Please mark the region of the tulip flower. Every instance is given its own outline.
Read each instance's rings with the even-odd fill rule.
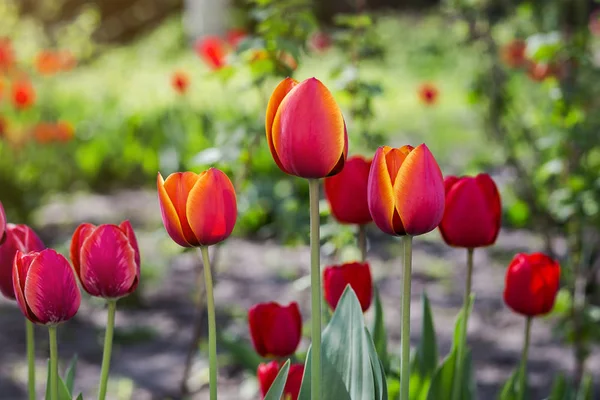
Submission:
[[[0,291],[6,298],[15,299],[15,292],[13,288],[13,268],[15,256],[18,250],[24,253],[43,250],[45,247],[41,240],[31,228],[26,225],[18,225],[10,224],[6,224],[4,241],[0,246]]]
[[[525,65],[527,60],[526,57],[526,51],[527,45],[525,41],[517,39],[511,41],[504,45],[501,49],[501,59],[508,67],[513,68],[517,68],[521,67]]]
[[[433,84],[429,83],[425,83],[419,86],[418,93],[419,98],[423,104],[428,105],[433,105],[437,102],[439,95],[439,89]]]
[[[257,353],[264,357],[285,357],[294,354],[300,342],[302,326],[302,320],[297,302],[292,302],[287,307],[274,302],[269,303],[261,303],[253,306],[248,313],[249,328],[253,344]]]
[[[207,64],[211,69],[216,70],[223,68],[226,64],[226,43],[220,38],[216,36],[208,36],[198,40],[195,45],[195,49],[197,53]]]
[[[34,104],[36,96],[35,91],[31,83],[24,80],[13,82],[12,89],[12,101],[15,108],[23,110],[30,107]]]
[[[302,382],[304,371],[304,366],[301,364],[291,364],[290,367],[286,383],[284,387],[284,394],[283,398],[286,400],[297,400],[298,398]],[[266,396],[266,395],[277,376],[282,366],[283,365],[276,361],[272,361],[268,363],[261,363],[258,367],[257,372],[257,376],[262,397]]]
[[[339,174],[324,179],[325,193],[333,215],[337,221],[343,224],[356,224],[360,225],[370,223],[372,220],[369,210],[367,196],[367,188],[371,161],[367,160],[360,156],[353,156],[348,159],[343,169]]]
[[[470,248],[484,247],[494,244],[500,230],[501,214],[501,206],[500,195],[494,182],[488,174],[480,174],[475,177],[458,177],[450,176],[445,179],[445,209],[443,218],[439,226],[440,231],[445,242],[451,246]]]
[[[352,262],[341,265],[325,267],[323,274],[324,297],[332,309],[335,309],[347,285],[353,289],[360,303],[363,312],[366,312],[371,305],[373,286],[369,264],[365,263]]]
[[[300,83],[290,78],[285,78],[276,88],[271,96],[266,113],[266,131],[267,139],[273,158],[281,170],[289,174],[305,178],[321,178],[337,174],[342,170],[347,155],[348,139],[344,119],[338,106],[329,90],[318,79],[310,78]]]
[[[163,223],[170,237],[178,244],[184,247],[205,246],[212,245],[222,241],[230,235],[236,222],[237,214],[236,195],[232,184],[227,175],[214,167],[199,174],[191,172],[179,172],[169,175],[165,181],[159,173],[157,179],[159,199]]]
[[[108,299],[117,299],[129,295],[137,288],[140,277],[140,255],[136,237],[129,221],[125,221],[118,226],[109,224],[97,226],[87,223],[81,224],[73,234],[70,250],[70,256],[76,273],[85,291],[91,295]]]
[[[177,71],[172,74],[171,80],[171,84],[174,90],[179,94],[184,94],[188,91],[190,81],[189,77],[185,72],[181,71]]]

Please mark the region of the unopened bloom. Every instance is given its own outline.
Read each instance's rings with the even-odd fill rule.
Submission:
[[[323,276],[324,297],[332,309],[335,309],[347,285],[351,287],[357,296],[363,312],[367,311],[371,304],[373,287],[369,263],[364,263],[352,262],[334,266],[329,266],[324,269]]]
[[[301,364],[291,364],[289,370],[284,390],[283,398],[286,400],[297,400],[299,395],[304,371],[304,366]],[[262,397],[266,396],[266,395],[277,376],[283,364],[276,361],[272,361],[268,363],[261,363],[257,370],[257,376]]]
[[[81,300],[81,296],[74,273],[66,258],[50,248],[38,252],[32,252],[24,254],[18,251],[15,257],[12,277],[17,303],[23,314],[32,322],[43,325],[55,325],[70,319],[77,313]]]
[[[334,175],[340,172],[344,166],[348,148],[348,139],[345,123],[340,109],[329,90],[317,78],[310,78],[300,83],[290,78],[285,78],[276,88],[271,96],[266,113],[266,136],[274,160],[281,170],[289,174],[305,178],[321,178]]]
[[[302,321],[300,312],[297,302],[292,302],[287,307],[274,302],[256,304],[250,309],[248,315],[249,327],[253,345],[258,354],[264,357],[285,357],[294,354],[300,342],[301,337]]]
[[[333,215],[338,222],[346,224],[366,224],[372,221],[368,206],[367,193],[368,180],[371,164],[371,160],[367,160],[360,156],[354,156],[347,159],[344,167],[341,172],[334,176],[328,177],[324,180],[325,192],[328,201]]]
[[[97,227],[88,223],[80,224],[73,235],[70,250],[70,256],[76,273],[85,291],[94,296],[110,299],[117,299],[128,295],[137,289],[140,277],[140,254],[136,238],[132,227],[128,220],[119,225],[105,224]]]
[[[185,247],[204,246],[213,245],[226,239],[232,233],[237,217],[237,207],[235,190],[232,183],[225,173],[215,168],[211,168],[199,174],[191,172],[179,172],[169,175],[165,181],[159,173],[157,177],[157,182],[159,201],[163,223],[170,237],[178,244]]]
[[[444,214],[444,184],[441,171],[435,159],[424,143],[415,148],[407,145],[400,148],[393,148],[386,146],[380,147],[375,154],[370,171],[368,187],[368,200],[370,213],[376,225],[384,232],[391,235],[409,235],[414,236],[429,232],[438,226]]]
[[[445,180],[445,199],[446,197],[444,216],[439,226],[443,238],[448,245],[467,248],[472,248],[488,246],[494,244],[499,233],[501,222],[501,203],[500,196],[495,183],[488,174],[480,174],[475,177],[460,177],[448,176]]]
[[[544,254],[540,253],[527,254],[523,253],[519,253],[514,258],[507,269],[505,281],[504,298],[505,303],[514,311],[525,316],[532,317],[546,314],[552,310],[559,287],[560,275],[560,266],[556,261]]]

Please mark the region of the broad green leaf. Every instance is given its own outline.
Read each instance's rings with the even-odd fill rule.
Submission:
[[[385,369],[382,362],[379,358],[374,344],[372,340],[369,331],[365,326],[365,335],[367,336],[368,340],[367,340],[370,359],[374,378],[375,388],[375,400],[387,400],[388,397],[386,380]]]
[[[72,400],[71,394],[62,378],[58,375],[58,396],[59,400]],[[51,395],[50,390],[50,370],[51,372],[50,364],[50,360],[48,360],[47,365],[47,375],[46,388],[45,399],[50,400]]]
[[[423,317],[421,338],[417,346],[415,356],[417,368],[422,376],[432,375],[435,371],[439,360],[438,350],[435,331],[430,303],[426,294],[424,293],[422,297],[423,311],[422,310]]]
[[[227,350],[230,355],[234,358],[236,362],[250,372],[256,374],[258,366],[263,360],[252,348],[243,341],[229,335],[223,334],[218,337],[219,344]]]
[[[321,398],[326,399],[353,400],[347,390],[344,382],[341,376],[336,370],[335,368],[326,358],[322,357],[321,362],[321,377]],[[305,363],[304,372],[298,400],[311,400],[311,362],[312,358],[311,353],[311,348],[309,347]]]
[[[70,362],[65,374],[65,383],[69,393],[73,393],[73,390],[75,378],[77,363],[78,358],[77,355],[74,355]]]
[[[592,376],[587,372],[583,377],[581,381],[579,389],[577,395],[576,400],[592,400],[594,396],[593,395],[593,381]]]
[[[374,346],[381,361],[384,366],[385,371],[389,371],[389,359],[387,349],[387,336],[385,328],[383,309],[379,292],[376,286],[373,286],[374,292],[373,296],[374,298],[374,304],[375,314],[373,328],[372,330]]]
[[[289,371],[290,365],[290,360],[288,359],[280,370],[264,398],[264,400],[280,400],[283,394]]]

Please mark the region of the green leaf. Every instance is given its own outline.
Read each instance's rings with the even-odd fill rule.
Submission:
[[[411,362],[410,392],[409,396],[411,400],[426,400],[432,376],[435,372],[438,361],[438,351],[435,331],[430,303],[425,292],[422,297],[423,310],[422,313],[423,316],[421,337]]]
[[[72,396],[70,392],[62,378],[58,375],[58,396],[59,400],[72,400]],[[46,388],[45,399],[50,400],[51,395],[50,392],[50,370],[51,372],[50,364],[50,360],[48,360],[47,365],[47,375]]]
[[[393,378],[389,378],[387,383],[388,385],[388,398],[393,399],[397,399],[400,395],[400,381],[397,379]]]
[[[76,400],[84,400],[83,397],[82,393],[81,393],[77,396]]]
[[[77,355],[74,355],[69,364],[65,373],[65,383],[69,393],[73,392],[77,363],[78,358]]]
[[[321,374],[322,378],[321,385],[321,399],[352,400],[347,390],[344,382],[341,376],[336,370],[335,368],[326,358],[322,357],[321,360]],[[304,372],[298,400],[311,400],[311,384],[310,380],[311,374],[311,361],[312,357],[311,352],[312,348],[309,347],[305,363]]]
[[[583,377],[581,381],[579,389],[577,395],[576,400],[592,400],[594,396],[593,395],[593,381],[592,376],[587,372]]]
[[[250,372],[256,374],[258,366],[263,360],[245,341],[227,334],[223,334],[218,337],[219,344],[233,357],[236,362]]]
[[[378,355],[384,366],[385,371],[389,371],[389,359],[387,349],[387,336],[385,328],[383,309],[379,292],[376,286],[373,286],[374,292],[374,306],[375,312],[373,328],[372,330],[373,334],[373,342]]]
[[[283,394],[289,371],[290,365],[290,360],[288,359],[282,367],[276,377],[267,393],[264,398],[264,400],[280,400]]]
[[[519,400],[518,380],[519,372],[519,368],[517,368],[511,375],[505,383],[502,388],[500,393],[499,400]]]
[[[572,391],[564,375],[560,372],[554,380],[549,398],[547,400],[571,400],[573,397]]]
[[[367,341],[370,359],[374,378],[375,388],[375,400],[387,400],[388,396],[386,379],[385,370],[383,363],[378,357],[376,349],[372,339],[369,332],[365,326],[365,333],[368,339]]]

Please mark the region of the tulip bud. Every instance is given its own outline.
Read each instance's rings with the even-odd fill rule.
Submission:
[[[429,232],[438,226],[443,216],[444,210],[444,187],[443,178],[439,167],[435,159],[424,143],[416,148],[407,145],[400,148],[393,148],[386,146],[380,147],[375,154],[370,171],[368,186],[368,202],[371,215],[377,226],[384,232],[391,235],[408,235],[415,236]]]
[[[446,195],[444,216],[439,226],[443,238],[448,245],[467,248],[474,248],[488,246],[494,244],[499,233],[501,221],[501,206],[500,195],[494,182],[488,174],[481,174],[475,177],[463,177],[459,178],[450,176],[445,179],[445,191]]]
[[[28,253],[32,251],[42,251],[45,247],[42,241],[30,227],[26,225],[16,225],[8,223],[6,227],[4,243],[0,244],[0,291],[6,298],[15,299],[15,293],[13,287],[13,279],[12,279],[15,254],[19,251],[23,253]]]
[[[349,157],[342,171],[337,175],[326,178],[324,182],[326,198],[330,204],[331,212],[338,222],[345,224],[366,224],[372,221],[368,206],[367,193],[368,178],[371,165],[371,161],[367,160],[360,156]]]
[[[326,300],[332,309],[335,309],[347,285],[353,289],[360,303],[363,312],[367,311],[371,304],[373,287],[369,263],[362,263],[354,262],[336,266],[330,266],[326,267],[323,273],[324,295]]]
[[[341,111],[331,93],[319,80],[312,78],[299,83],[290,78],[286,78],[276,88],[271,96],[266,113],[266,136],[273,158],[280,169],[289,174],[305,178],[321,178],[337,174],[342,170],[347,155],[348,141],[345,123]]]
[[[276,361],[272,361],[268,363],[261,363],[258,367],[257,372],[257,376],[262,397],[264,398],[275,380],[283,364],[281,364]],[[302,382],[304,371],[304,366],[301,364],[291,364],[289,370],[288,375],[284,389],[284,394],[283,398],[287,400],[297,400],[298,398]]]
[[[555,260],[541,253],[528,254],[518,253],[511,262],[507,270],[505,282],[504,300],[507,305],[516,312],[525,316],[531,317],[546,314],[552,310],[559,287],[560,275],[560,266]]]
[[[87,223],[81,224],[73,234],[70,250],[70,256],[76,273],[85,291],[94,296],[110,299],[117,299],[128,295],[137,289],[140,277],[140,256],[136,237],[129,221],[125,221],[118,226],[109,224],[97,226]]]
[[[72,269],[65,257],[50,249],[46,249],[39,252],[24,253],[17,251],[14,260],[14,265],[12,277],[17,303],[23,314],[32,322],[43,325],[55,325],[71,319],[78,311],[81,300],[81,295]]]
[[[237,207],[235,190],[227,175],[218,169],[212,168],[199,174],[191,172],[179,172],[169,175],[165,181],[159,173],[157,179],[158,194],[163,223],[170,237],[178,244],[184,247],[205,246],[212,245],[222,241],[230,235],[234,228],[237,216]]]
[[[253,344],[258,354],[264,357],[285,357],[294,354],[300,342],[301,337],[302,323],[300,311],[297,302],[292,302],[286,307],[274,302],[257,304],[250,309],[248,313],[249,328]]]

